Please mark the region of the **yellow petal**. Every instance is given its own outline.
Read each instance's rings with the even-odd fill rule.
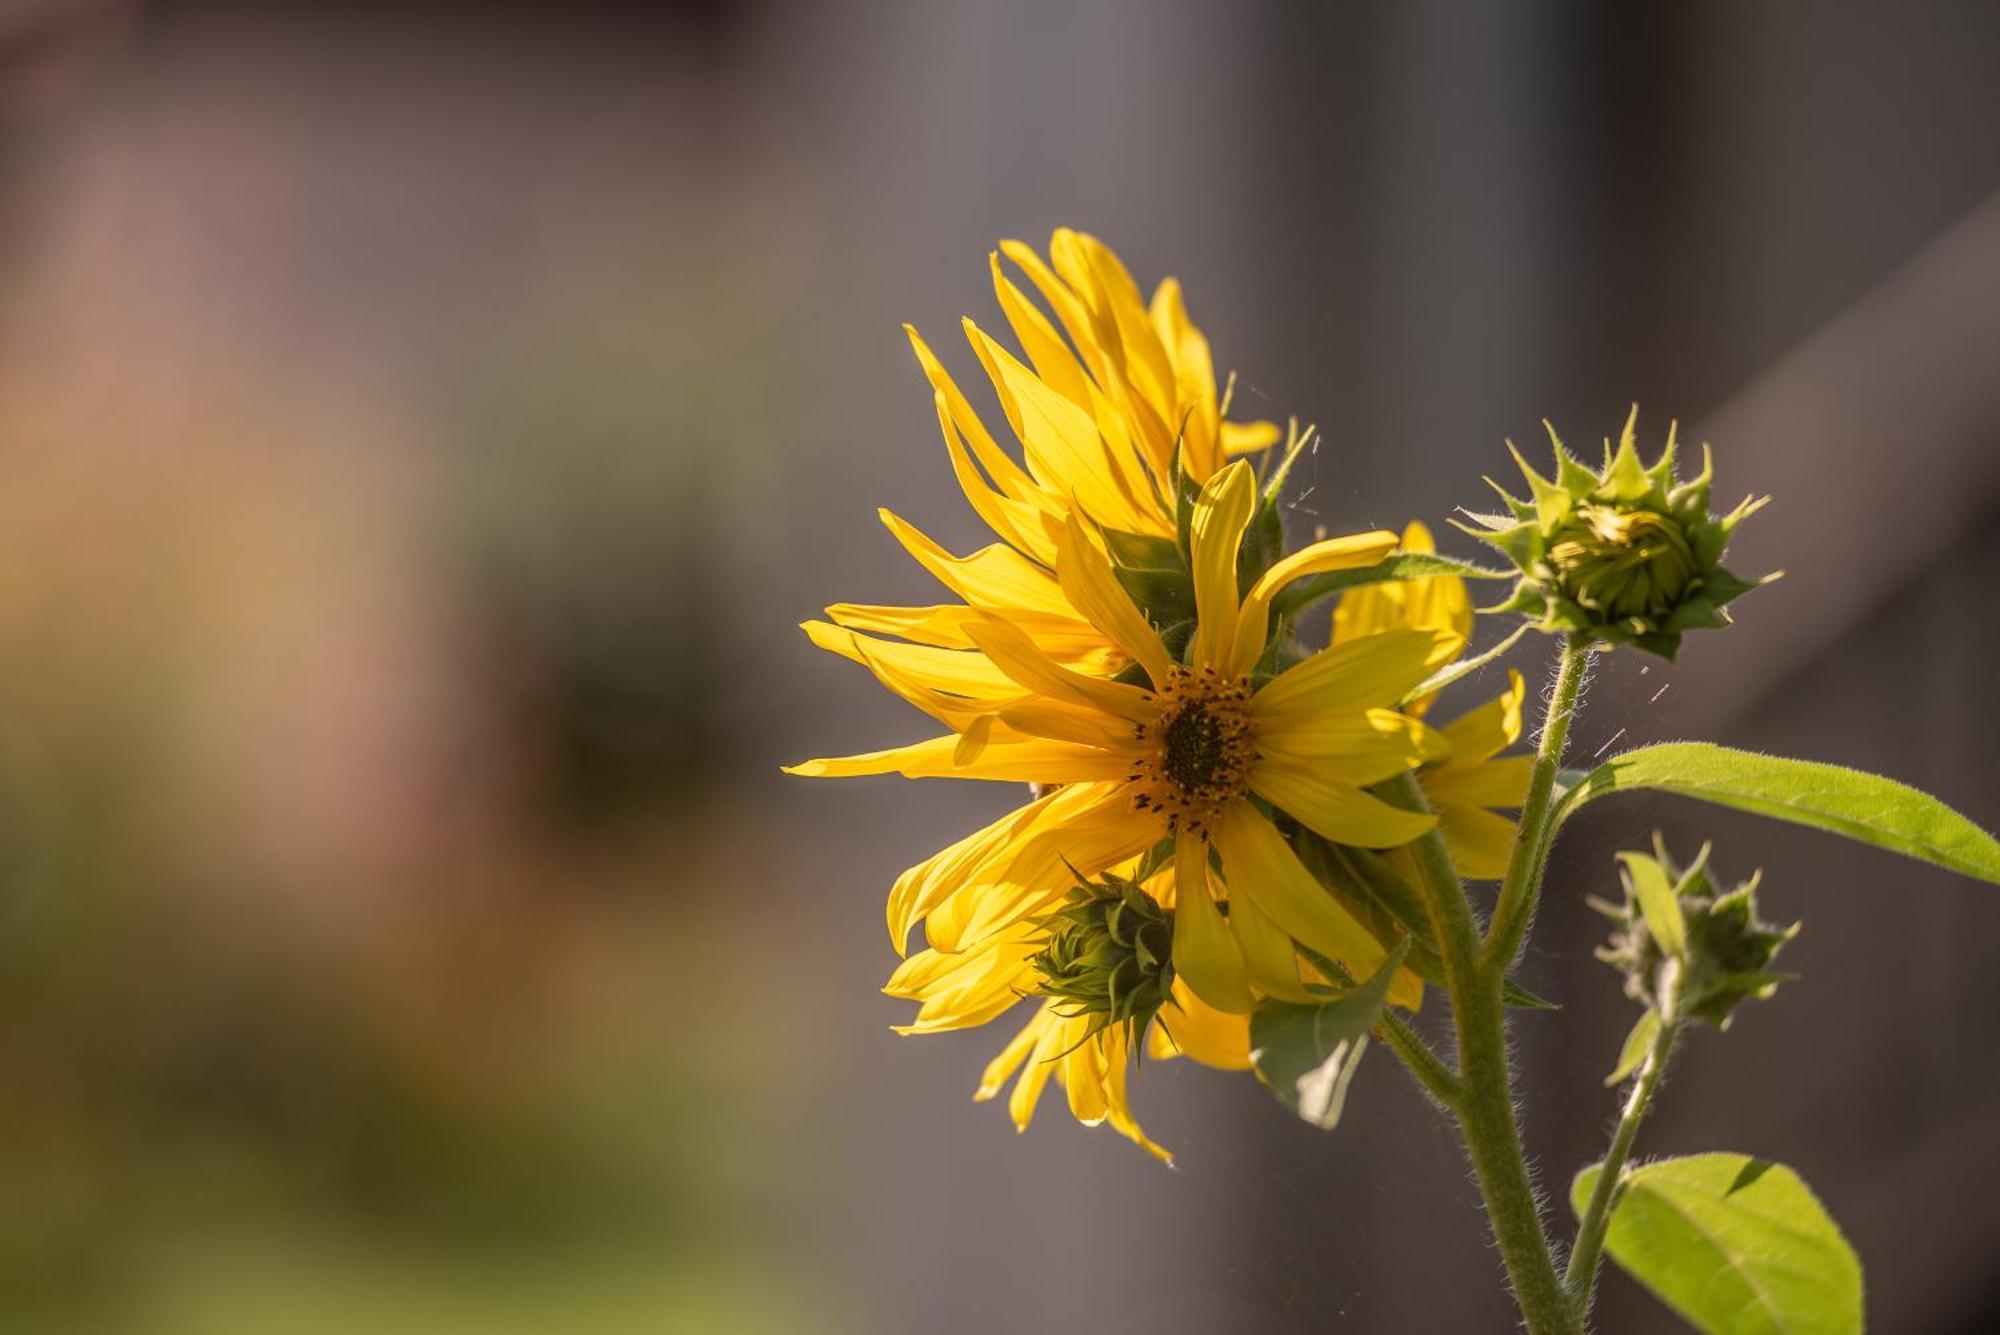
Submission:
[[[1213,834],[1232,890],[1232,923],[1238,899],[1246,896],[1285,933],[1310,948],[1348,966],[1358,978],[1366,976],[1386,955],[1384,948],[1333,897],[1305,867],[1270,822],[1248,802],[1236,802],[1227,809]]]
[[[954,474],[973,509],[1001,538],[1034,560],[1046,564],[1053,556],[1041,522],[1044,511],[1033,504],[1012,500],[995,490],[973,464],[951,418],[946,397],[941,392],[935,396],[935,407]]]
[[[1248,464],[1239,461],[1213,475],[1194,502],[1190,525],[1191,566],[1198,622],[1189,658],[1198,666],[1214,666],[1221,670],[1235,659],[1232,653],[1238,610],[1236,569],[1241,538],[1256,502],[1255,480]],[[1244,675],[1240,669],[1227,675]]]
[[[1048,302],[1084,363],[1099,384],[1109,383],[1111,368],[1095,333],[1089,311],[1077,295],[1043,260],[1033,248],[1017,240],[1003,240],[1000,244],[1001,251],[1026,273],[1044,300]]]
[[[1364,586],[1343,595],[1335,610],[1332,628],[1332,642],[1337,643],[1359,636],[1394,629],[1442,629],[1459,637],[1462,643],[1470,640],[1474,615],[1465,580],[1453,574]],[[1413,520],[1404,531],[1400,550],[1409,553],[1432,553],[1436,548],[1428,527]]]
[[[1063,1081],[1072,1115],[1079,1122],[1088,1126],[1102,1124],[1110,1113],[1102,1036],[1084,1038],[1084,1023],[1079,1019],[1070,1021],[1069,1050],[1061,1060]]]
[[[1176,973],[1198,997],[1219,1010],[1247,1015],[1256,1002],[1249,989],[1242,950],[1212,898],[1207,877],[1208,848],[1202,840],[1184,830],[1177,837],[1175,858],[1177,885],[1173,953]]]
[[[1524,799],[1534,763],[1534,756],[1521,755],[1492,759],[1464,766],[1454,763],[1423,775],[1424,787],[1435,805],[1451,804],[1502,809],[1518,808]]]
[[[1287,720],[1304,715],[1391,705],[1456,653],[1458,643],[1448,634],[1424,629],[1372,635],[1319,651],[1281,674],[1251,698],[1251,713],[1260,722],[1260,732],[1282,727]]]
[[[1260,729],[1256,742],[1258,754],[1272,760],[1330,763],[1346,782],[1363,785],[1381,781],[1419,762],[1440,759],[1452,753],[1441,735],[1413,718],[1392,709],[1361,710],[1287,716],[1284,726]]]
[[[956,954],[928,950],[904,962],[883,991],[922,1002],[916,1021],[892,1027],[901,1035],[942,1032],[983,1025],[1001,1016],[1033,988],[1036,975],[1029,960],[1043,945],[1040,932],[1024,932],[978,950]]]
[[[1136,742],[1132,725],[1100,711],[1049,701],[1035,701],[1006,707],[998,716],[1007,727],[1021,734],[1077,743],[1128,756],[1135,754]]]
[[[1517,740],[1522,731],[1522,705],[1525,692],[1523,677],[1517,670],[1509,670],[1509,688],[1503,694],[1462,716],[1442,730],[1456,760],[1463,765],[1486,760]]]
[[[997,254],[989,254],[989,262],[997,298],[1007,319],[1038,377],[1080,407],[1089,405],[1091,388],[1086,373],[1042,311],[1033,305],[1003,271]]]
[[[1140,664],[1156,687],[1165,682],[1173,666],[1159,637],[1119,583],[1111,565],[1086,536],[1077,518],[1071,515],[1058,542],[1057,570],[1062,591],[1085,618],[1136,662]]]
[[[1306,576],[1374,565],[1395,550],[1397,538],[1384,530],[1318,541],[1276,562],[1255,582],[1243,602],[1234,639],[1235,656],[1224,670],[1231,676],[1245,675],[1255,664],[1268,638],[1269,609],[1271,602],[1286,585]]]
[[[1106,1030],[1099,1040],[1105,1048],[1104,1067],[1104,1083],[1108,1122],[1114,1129],[1158,1159],[1170,1165],[1173,1161],[1170,1152],[1154,1142],[1144,1134],[1131,1110],[1127,1084],[1132,1064],[1129,1048],[1120,1030]]]
[[[1504,876],[1511,856],[1516,828],[1515,822],[1476,807],[1446,805],[1439,808],[1440,829],[1455,865],[1463,876],[1477,880],[1497,880]]]
[[[1133,811],[1121,785],[1078,785],[1106,793],[1103,797],[1059,822],[1050,821],[1018,841],[1014,856],[985,881],[964,886],[933,911],[925,923],[931,942],[945,949],[964,949],[1049,909],[1082,877],[1091,878],[1153,847],[1164,835],[1164,822],[1157,813]]]
[[[1097,748],[1060,741],[1037,739],[964,747],[960,736],[953,735],[880,751],[806,761],[785,768],[785,772],[806,777],[850,777],[896,773],[908,778],[960,778],[1050,785],[1125,779],[1130,771],[1130,760]]]
[[[1057,790],[999,818],[905,871],[893,886],[886,911],[890,937],[899,953],[905,953],[911,929],[938,906],[968,884],[982,884],[995,879],[1016,859],[1027,841],[1041,832],[1084,817],[1108,800],[1123,799],[1117,785],[1077,784]]]
[[[1025,691],[976,651],[956,651],[875,639],[823,623],[809,622],[802,625],[816,645],[862,664],[891,692],[953,729],[960,729],[978,716],[1022,699]]]
[[[1143,531],[1157,527],[1157,508],[1141,502],[1148,486],[1137,459],[1118,457],[1109,447],[1090,413],[1050,388],[972,322],[965,321],[968,337],[987,369],[1003,407],[1022,443],[1029,470],[1041,485],[1060,494],[1073,495],[1084,511],[1101,524],[1127,531]]]
[[[1356,787],[1329,780],[1311,770],[1275,762],[1261,762],[1252,768],[1250,782],[1252,790],[1332,842],[1363,848],[1381,848],[1405,845],[1436,826],[1436,816],[1398,809]]]
[[[1105,712],[1135,723],[1153,718],[1158,713],[1151,696],[1135,686],[1085,676],[1055,664],[1016,627],[994,618],[967,631],[993,665],[1025,690],[1059,701]]]
[[[1227,457],[1234,457],[1267,449],[1281,438],[1282,432],[1275,422],[1258,420],[1244,423],[1225,421],[1220,424],[1219,433],[1222,450]]]
[[[975,1101],[983,1102],[995,1097],[1008,1079],[1021,1067],[1040,1040],[1051,1020],[1046,1001],[983,1071],[979,1086],[974,1095]]]
[[[1169,277],[1158,285],[1148,311],[1153,327],[1172,365],[1175,384],[1175,400],[1169,418],[1186,422],[1180,433],[1191,477],[1203,482],[1226,461],[1217,428],[1218,410],[1212,353],[1207,339],[1187,315],[1179,282]]]
[[[1038,1037],[1020,1077],[1009,1099],[1009,1112],[1018,1130],[1025,1131],[1030,1124],[1042,1091],[1055,1070],[1054,1058],[1062,1052],[1059,1044],[1063,1028],[1058,1018],[1051,1015]]]
[[[1298,958],[1292,936],[1275,922],[1262,908],[1262,887],[1256,892],[1231,887],[1227,896],[1229,928],[1241,947],[1246,968],[1257,991],[1265,996],[1298,1003],[1310,1002],[1312,997],[1301,984]],[[1228,866],[1225,853],[1224,871],[1227,876]]]
[[[838,603],[825,608],[828,619],[843,629],[884,634],[927,646],[966,650],[974,647],[964,628],[991,614],[961,603],[909,606]],[[1099,663],[1112,654],[1122,663],[1124,658],[1095,627],[1080,619],[1011,609],[1003,615],[1030,636],[1053,659],[1071,667],[1084,662]]]
[[[996,443],[942,364],[914,328],[906,324],[904,328],[926,376],[936,393],[944,396],[952,420],[977,455],[980,464],[1002,493],[1017,501],[1030,502],[1045,493]]]
[[[1249,1021],[1247,1015],[1232,1015],[1203,1003],[1177,976],[1174,986],[1172,1003],[1160,1012],[1160,1022],[1149,1035],[1149,1054],[1161,1058],[1182,1054],[1200,1063],[1223,1070],[1244,1070],[1249,1068]]]
[[[1074,617],[1074,610],[1069,606],[1053,576],[1009,546],[995,543],[964,558],[953,556],[906,521],[885,509],[878,512],[883,523],[921,566],[968,603],[984,608],[1002,610],[1021,609]]]

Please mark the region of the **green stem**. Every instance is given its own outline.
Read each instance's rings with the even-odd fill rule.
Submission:
[[[1435,829],[1411,846],[1443,963],[1458,1035],[1460,1096],[1453,1108],[1476,1175],[1493,1232],[1530,1335],[1580,1335],[1581,1325],[1558,1277],[1528,1172],[1514,1111],[1500,974],[1479,968],[1479,939],[1467,899],[1442,838]],[[1407,773],[1379,789],[1387,799],[1413,810],[1429,809],[1415,775]]]
[[[1494,976],[1504,975],[1516,960],[1534,913],[1550,843],[1548,826],[1553,790],[1572,721],[1577,711],[1591,654],[1588,640],[1572,637],[1565,641],[1516,835],[1488,934],[1483,963]]]
[[[1452,1111],[1457,1108],[1462,1092],[1458,1077],[1423,1039],[1405,1021],[1386,1011],[1374,1031],[1395,1053],[1416,1080],[1440,1105]]]
[[[1677,1014],[1678,967],[1670,963],[1662,972],[1659,1030],[1636,1078],[1581,1219],[1563,1281],[1579,1317],[1588,1315],[1611,1213],[1624,1186],[1623,1173],[1640,1125],[1650,1110],[1659,1085],[1672,1058],[1683,1025]]]

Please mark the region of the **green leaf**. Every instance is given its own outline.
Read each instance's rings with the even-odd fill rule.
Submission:
[[[1643,1013],[1626,1038],[1617,1065],[1604,1081],[1606,1087],[1616,1086],[1636,1072],[1645,1060],[1658,1035],[1661,1022],[1657,1011],[1649,1009]]]
[[[1561,1004],[1530,991],[1509,976],[1502,981],[1502,1003],[1509,1008],[1545,1011],[1562,1010]]]
[[[1374,974],[1341,999],[1319,1006],[1268,1001],[1258,1007],[1251,1020],[1251,1060],[1258,1074],[1282,1104],[1308,1122],[1326,1131],[1335,1128],[1340,1117],[1347,1087],[1367,1045],[1368,1036],[1382,1013],[1391,983],[1407,952],[1407,943],[1399,944]]]
[[[1686,922],[1673,887],[1669,882],[1664,869],[1655,859],[1639,853],[1621,852],[1618,856],[1649,931],[1664,953],[1676,959],[1685,960],[1687,952]]]
[[[1617,756],[1579,780],[1563,797],[1556,815],[1559,821],[1594,799],[1621,790],[1653,789],[1816,828],[1935,864],[1991,883],[2000,883],[2000,842],[1938,799],[1896,781],[1840,766],[1762,755],[1704,743],[1671,743],[1637,749]]]
[[[1859,1260],[1817,1199],[1790,1168],[1740,1154],[1712,1153],[1649,1163],[1629,1171],[1611,1217],[1606,1246],[1618,1265],[1699,1330],[1712,1335],[1855,1335],[1863,1329],[1863,1282]],[[1595,1165],[1579,1174],[1572,1186],[1572,1206],[1582,1214],[1600,1169]]]
[[[1275,614],[1289,617],[1319,599],[1344,590],[1369,584],[1452,574],[1467,579],[1503,579],[1512,577],[1513,572],[1494,571],[1452,558],[1428,553],[1401,553],[1390,556],[1373,566],[1329,572],[1297,580],[1278,593],[1272,603]]]

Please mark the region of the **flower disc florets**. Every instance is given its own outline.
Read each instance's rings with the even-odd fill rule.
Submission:
[[[1511,514],[1470,516],[1476,523],[1459,527],[1504,551],[1522,573],[1511,599],[1496,610],[1519,611],[1536,618],[1542,631],[1582,634],[1607,643],[1627,643],[1672,659],[1684,631],[1728,625],[1724,605],[1763,581],[1744,581],[1719,565],[1735,526],[1769,499],[1747,499],[1727,516],[1715,517],[1708,510],[1712,465],[1705,446],[1703,472],[1685,483],[1676,480],[1673,431],[1659,459],[1649,468],[1641,464],[1635,443],[1636,407],[1614,453],[1607,440],[1603,470],[1592,472],[1568,453],[1550,428],[1556,459],[1556,478],[1545,479],[1514,452],[1532,492],[1529,500],[1519,500],[1497,487]]]
[[[1129,778],[1138,788],[1133,801],[1139,809],[1164,812],[1171,833],[1184,826],[1203,834],[1226,805],[1245,794],[1250,766],[1256,758],[1248,706],[1251,693],[1247,681],[1223,679],[1212,667],[1197,672],[1178,667],[1155,690],[1158,711],[1154,719],[1135,725],[1141,753]]]
[[[1094,881],[1081,882],[1069,892],[1061,908],[1039,920],[1047,935],[1045,946],[1031,961],[1042,977],[1039,994],[1055,999],[1064,1015],[1096,1018],[1096,1028],[1123,1023],[1134,1042],[1170,998],[1175,975],[1172,960],[1173,920],[1171,911],[1161,906],[1135,881],[1108,873]]]
[[[1607,945],[1596,952],[1599,959],[1624,973],[1626,994],[1644,1006],[1659,1008],[1670,989],[1675,1017],[1725,1027],[1733,1010],[1746,999],[1767,999],[1787,977],[1769,970],[1777,951],[1800,931],[1799,923],[1783,929],[1759,919],[1754,896],[1762,873],[1726,892],[1718,889],[1708,869],[1709,848],[1705,845],[1689,868],[1678,867],[1656,835],[1654,855],[1622,853],[1625,902],[1620,906],[1593,899],[1592,904],[1618,924]],[[1672,906],[1647,905],[1639,883],[1651,870],[1671,889]],[[1657,924],[1661,912],[1676,920],[1663,930]],[[1670,970],[1674,986],[1665,986]]]

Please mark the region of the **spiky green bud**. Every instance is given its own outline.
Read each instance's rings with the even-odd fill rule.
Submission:
[[[1530,499],[1518,499],[1488,479],[1508,507],[1509,515],[1473,515],[1460,529],[1502,550],[1522,573],[1511,598],[1495,610],[1524,612],[1545,632],[1579,634],[1610,644],[1630,644],[1672,660],[1684,631],[1728,625],[1724,605],[1775,576],[1747,582],[1719,564],[1735,527],[1769,499],[1748,499],[1721,518],[1708,512],[1713,461],[1704,445],[1702,473],[1684,483],[1675,477],[1675,431],[1652,467],[1642,465],[1635,442],[1636,406],[1614,451],[1606,440],[1604,467],[1595,473],[1569,454],[1551,426],[1556,477],[1544,478],[1508,443],[1530,487]]]
[[[1135,1052],[1138,1038],[1170,998],[1174,978],[1172,913],[1152,898],[1137,882],[1107,872],[1095,881],[1082,881],[1069,892],[1062,906],[1038,921],[1047,934],[1045,946],[1032,960],[1042,979],[1037,992],[1057,1000],[1064,1014],[1095,1016],[1097,1029],[1117,1023],[1128,1025]]]
[[[1619,854],[1625,902],[1618,906],[1593,898],[1590,903],[1617,924],[1608,944],[1596,956],[1624,974],[1626,994],[1641,1004],[1681,1020],[1700,1020],[1725,1028],[1734,1009],[1746,999],[1767,999],[1788,976],[1771,972],[1770,966],[1779,948],[1798,934],[1799,923],[1782,929],[1759,919],[1755,895],[1762,873],[1727,891],[1719,890],[1708,868],[1710,846],[1705,844],[1688,868],[1677,866],[1656,833],[1653,856],[1629,851]]]

